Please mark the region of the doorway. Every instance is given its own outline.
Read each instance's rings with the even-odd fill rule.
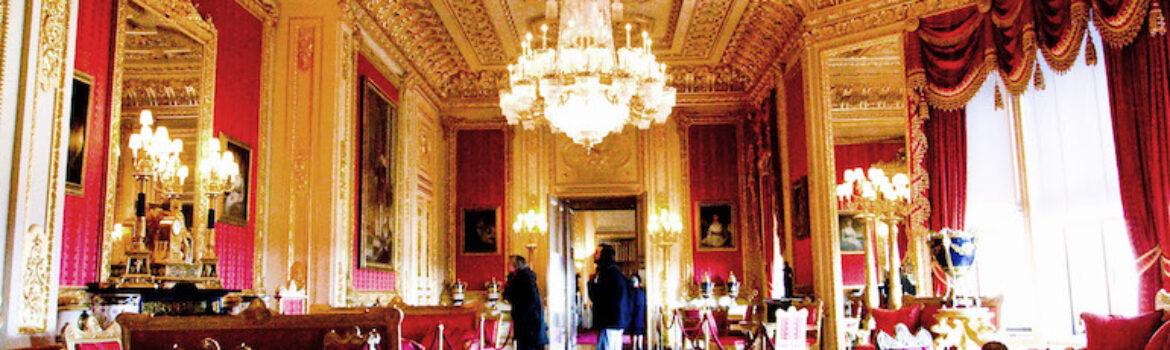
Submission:
[[[566,290],[568,290],[573,310],[569,329],[571,349],[596,349],[599,331],[592,325],[592,303],[588,295],[587,284],[595,269],[593,255],[599,244],[608,244],[615,247],[617,264],[627,278],[634,275],[645,276],[646,264],[642,202],[640,196],[614,197],[566,198],[560,200],[562,210],[561,219],[563,234],[559,243],[565,248],[564,260]],[[627,349],[630,345],[631,338],[626,336]]]

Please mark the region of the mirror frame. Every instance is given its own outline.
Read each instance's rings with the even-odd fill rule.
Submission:
[[[130,2],[157,16],[164,22],[185,34],[202,46],[202,65],[199,90],[198,123],[196,153],[196,163],[205,157],[205,148],[201,146],[212,139],[214,113],[216,64],[217,56],[217,30],[209,19],[204,19],[190,0],[118,0],[117,4],[113,67],[111,81],[110,119],[108,141],[102,248],[100,262],[99,282],[107,280],[110,273],[110,257],[115,219],[115,208],[121,152],[122,104],[125,51]],[[205,246],[206,218],[209,202],[202,189],[204,178],[197,163],[193,168],[195,213],[191,230],[194,235],[197,252],[202,253]]]
[[[831,101],[826,90],[827,78],[823,59],[826,52],[837,52],[839,48],[858,42],[866,42],[889,36],[903,41],[907,25],[904,18],[889,18],[891,20],[857,21],[866,28],[845,27],[857,30],[845,32],[842,28],[823,30],[812,29],[805,37],[802,55],[805,92],[804,98],[809,164],[809,206],[812,252],[814,260],[814,290],[824,303],[824,332],[821,344],[833,347],[844,344],[845,336],[841,328],[844,297],[842,290],[841,269],[837,231],[837,208],[834,191],[836,183],[835,175],[834,132],[829,112]],[[907,235],[924,235],[930,207],[926,193],[928,179],[923,163],[926,147],[923,123],[929,116],[920,110],[923,106],[921,96],[916,92],[908,89],[906,93],[908,118],[907,139],[913,208],[907,224]],[[930,283],[919,284],[919,293],[931,291]],[[919,268],[919,279],[925,274],[929,282],[929,269]],[[921,254],[918,266],[930,266],[920,263],[926,254]],[[917,245],[925,248],[925,242],[918,239]],[[817,232],[834,232],[829,234]]]
[[[926,254],[925,240],[928,229],[926,224],[930,211],[930,204],[927,196],[928,178],[925,168],[926,139],[924,131],[924,122],[929,116],[918,108],[924,105],[919,102],[918,93],[913,91],[907,83],[905,89],[905,106],[907,122],[906,134],[904,138],[906,157],[904,167],[911,178],[911,209],[906,218],[906,231],[902,233],[907,235],[912,246],[908,246],[906,254],[915,254],[915,281],[918,285],[918,296],[926,295],[932,288],[929,270],[921,268],[929,265],[930,260]],[[833,47],[821,48],[817,54],[822,65],[834,54],[883,42],[894,44],[901,48],[905,37],[899,32],[879,32],[868,37]],[[831,72],[827,69],[821,69],[819,78],[820,86],[814,86],[821,94],[821,107],[829,124],[829,128],[833,128],[832,113]],[[905,77],[905,67],[904,52],[902,52],[902,69],[900,77]],[[834,138],[830,136],[827,140],[832,146],[836,145]],[[834,177],[831,184],[835,186],[839,180]],[[835,254],[840,255],[840,250],[834,249]],[[837,212],[835,205],[831,205],[833,209]],[[835,130],[829,134],[835,135]],[[832,159],[836,159],[835,153]]]

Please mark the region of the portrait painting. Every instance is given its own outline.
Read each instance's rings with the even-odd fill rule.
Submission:
[[[698,231],[695,238],[699,250],[735,250],[737,239],[733,205],[729,203],[699,203],[696,216]]]
[[[87,131],[87,124],[91,106],[93,78],[80,72],[76,72],[72,84],[71,112],[70,112],[65,181],[67,193],[74,195],[81,195],[83,190]]]
[[[225,150],[233,154],[239,166],[239,174],[234,178],[232,186],[224,196],[223,212],[220,216],[219,222],[227,223],[235,226],[246,227],[249,219],[249,188],[251,161],[251,147],[244,142],[221,133],[219,138],[225,141]]]
[[[808,204],[809,195],[808,188],[808,177],[805,176],[792,183],[792,224],[793,236],[797,239],[806,239],[810,238],[811,232],[809,220],[810,216]]]
[[[358,160],[360,166],[358,199],[359,207],[358,213],[360,252],[359,267],[366,269],[393,270],[395,235],[393,231],[394,178],[393,173],[396,161],[394,157],[395,133],[397,109],[386,94],[367,78],[363,77],[360,96],[358,137],[359,141]]]
[[[462,253],[467,254],[495,254],[499,252],[499,236],[500,228],[497,208],[488,208],[484,209],[464,209],[461,223],[463,236],[462,239]]]
[[[866,225],[864,221],[856,218],[852,215],[839,215],[839,243],[841,254],[856,253],[865,253],[865,239]]]

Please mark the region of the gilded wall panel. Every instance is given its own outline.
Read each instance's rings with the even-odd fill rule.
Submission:
[[[624,186],[632,192],[641,183],[643,164],[641,160],[643,156],[643,148],[639,138],[642,133],[630,127],[621,133],[609,135],[604,142],[589,150],[575,143],[562,133],[555,134],[555,192],[563,193],[587,192],[592,188],[610,188]]]

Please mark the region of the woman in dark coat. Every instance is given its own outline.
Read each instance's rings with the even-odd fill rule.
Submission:
[[[646,330],[646,292],[642,285],[641,276],[634,274],[629,278],[631,285],[629,298],[631,317],[630,326],[626,330],[626,334],[631,335],[634,350],[640,350],[644,349],[644,337]]]
[[[514,338],[516,342],[517,350],[533,350],[542,349],[548,344],[547,327],[543,320],[543,310],[541,297],[536,280],[536,275],[528,266],[524,258],[517,255],[512,257],[513,271],[509,274],[503,294],[504,299],[511,305],[511,313],[513,325]]]

